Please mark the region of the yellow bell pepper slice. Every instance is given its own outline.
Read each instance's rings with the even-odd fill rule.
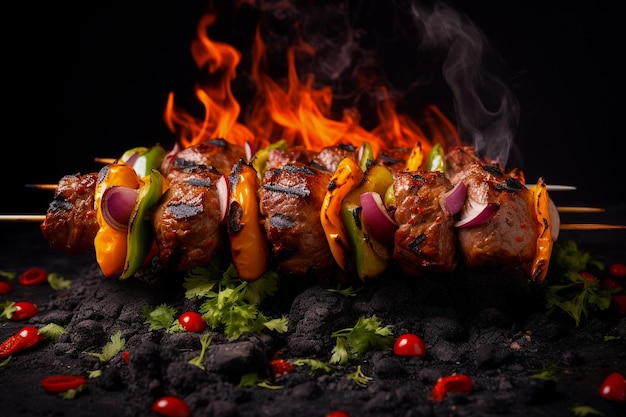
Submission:
[[[320,212],[320,220],[323,228],[332,254],[339,267],[346,272],[348,267],[347,260],[351,258],[347,255],[350,249],[349,241],[343,219],[342,212],[342,202],[349,192],[360,184],[364,176],[363,170],[359,166],[352,158],[344,158],[338,165],[333,175],[330,180]]]
[[[257,173],[252,166],[241,160],[233,168],[230,177],[231,194],[229,207],[227,216],[228,220],[227,224],[230,241],[232,261],[240,279],[244,281],[254,281],[261,277],[268,267],[270,254],[269,248],[264,229],[259,220],[259,203],[257,193],[259,187]]]

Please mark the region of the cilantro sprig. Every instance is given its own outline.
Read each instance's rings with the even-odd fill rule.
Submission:
[[[574,319],[576,326],[579,326],[581,319],[588,316],[591,310],[604,310],[610,308],[611,296],[609,291],[602,289],[598,281],[587,279],[581,275],[581,271],[597,270],[604,271],[604,264],[591,258],[590,253],[580,250],[573,239],[562,243],[555,243],[552,254],[551,267],[547,280],[550,284],[545,289],[547,315],[557,310],[564,312]]]
[[[231,340],[237,339],[246,332],[260,332],[265,329],[283,333],[287,331],[287,317],[275,318],[266,317],[259,309],[261,302],[268,297],[274,295],[278,288],[278,273],[269,271],[256,281],[250,282],[240,280],[232,263],[223,271],[217,262],[212,262],[209,266],[192,269],[185,279],[186,298],[198,297],[204,299],[199,310],[207,324],[213,329],[223,329],[225,335]]]
[[[375,314],[368,318],[361,316],[353,328],[346,328],[332,333],[331,337],[336,338],[336,344],[332,351],[330,362],[332,364],[346,365],[349,360],[357,357],[370,350],[390,350],[393,339],[392,326],[388,325],[383,327]]]

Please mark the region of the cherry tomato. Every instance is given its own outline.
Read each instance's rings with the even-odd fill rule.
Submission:
[[[180,315],[178,319],[179,322],[186,331],[191,332],[201,332],[206,328],[206,324],[200,314],[192,311],[188,311]]]
[[[612,263],[614,264],[610,265],[609,270],[610,275],[616,278],[621,278],[626,277],[626,264],[620,263]]]
[[[41,384],[46,391],[50,393],[61,393],[73,389],[75,390],[87,384],[87,380],[83,377],[79,376],[65,375],[56,375],[52,376],[46,377],[41,380]]]
[[[405,356],[422,356],[426,354],[426,349],[424,343],[421,338],[414,334],[407,333],[400,336],[396,339],[394,344],[393,351],[396,355]]]
[[[189,407],[183,399],[173,396],[164,396],[159,399],[153,403],[152,408],[153,411],[161,415],[168,417],[191,417],[191,411]]]
[[[578,273],[580,274],[580,276],[586,280],[591,283],[595,283],[599,281],[598,280],[596,276],[592,273],[587,271],[582,271]]]
[[[624,376],[618,372],[613,372],[604,380],[599,389],[600,396],[605,399],[618,402],[626,402],[626,380]]]
[[[348,413],[344,411],[340,410],[336,410],[328,413],[325,417],[350,417]]]
[[[38,334],[38,329],[32,326],[24,326],[14,334],[0,344],[0,358],[6,357],[31,347],[44,339],[44,336]]]
[[[5,294],[6,294],[12,291],[12,285],[9,283],[5,281],[0,281],[0,295]]]
[[[47,282],[47,275],[48,275],[46,271],[40,268],[32,267],[27,270],[18,278],[18,282],[22,285],[33,285],[42,284]]]
[[[292,371],[294,367],[293,366],[292,364],[288,362],[283,359],[275,359],[269,362],[272,369],[274,376],[278,377],[279,376],[286,374]]]
[[[20,301],[15,303],[14,308],[15,306],[15,311],[11,314],[10,320],[15,321],[25,320],[34,316],[37,314],[38,310],[35,304],[27,301]]]
[[[445,397],[447,393],[454,393],[469,392],[473,387],[473,382],[469,376],[462,374],[454,374],[446,377],[439,378],[435,385],[431,394],[431,398],[436,401],[441,401]]]
[[[613,294],[611,297],[611,308],[615,311],[616,311],[618,315],[622,316],[626,316],[626,294]]]

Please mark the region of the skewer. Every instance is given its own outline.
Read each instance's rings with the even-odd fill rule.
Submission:
[[[107,165],[115,163],[118,160],[114,158],[107,158],[95,157],[94,160],[95,162],[105,164],[103,165]]]
[[[626,225],[618,225],[595,223],[571,223],[567,224],[560,224],[560,230],[584,230],[588,231],[599,230],[626,230]],[[25,214],[2,214],[0,217],[0,222],[44,222],[46,215],[42,214],[35,214],[31,215]]]
[[[599,213],[607,211],[603,208],[597,207],[567,206],[557,206],[557,211],[561,213]],[[30,188],[48,190],[56,190],[59,186],[56,184],[26,184],[26,187]]]
[[[572,191],[577,189],[577,187],[568,185],[564,185],[546,184],[547,190],[550,191]],[[527,184],[526,185],[527,188],[532,188],[536,184],[529,184],[531,183]]]

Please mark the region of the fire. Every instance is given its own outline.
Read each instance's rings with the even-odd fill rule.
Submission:
[[[197,27],[197,38],[192,44],[192,55],[198,68],[206,69],[209,81],[198,83],[194,94],[204,107],[204,116],[201,120],[175,105],[173,92],[169,95],[164,116],[169,129],[178,136],[180,145],[184,147],[193,146],[207,139],[222,138],[231,143],[241,145],[249,141],[257,150],[280,139],[286,140],[289,146],[301,146],[318,151],[325,147],[347,142],[355,146],[368,142],[376,155],[381,148],[396,147],[412,147],[419,143],[425,154],[436,142],[448,146],[461,143],[455,127],[436,106],[427,107],[423,118],[418,122],[396,112],[395,105],[384,88],[380,92],[381,100],[377,108],[378,126],[370,131],[360,126],[360,115],[355,108],[344,109],[340,120],[332,117],[333,92],[331,87],[314,88],[315,75],[309,74],[303,81],[298,77],[296,57],[299,53],[314,56],[315,49],[301,39],[289,48],[286,56],[287,68],[287,78],[280,83],[270,77],[266,67],[266,46],[258,28],[252,48],[251,77],[256,90],[251,109],[244,124],[240,122],[241,106],[232,93],[231,85],[242,57],[240,51],[230,45],[212,40],[208,37],[208,30],[216,21],[216,15],[211,13],[201,18]]]

